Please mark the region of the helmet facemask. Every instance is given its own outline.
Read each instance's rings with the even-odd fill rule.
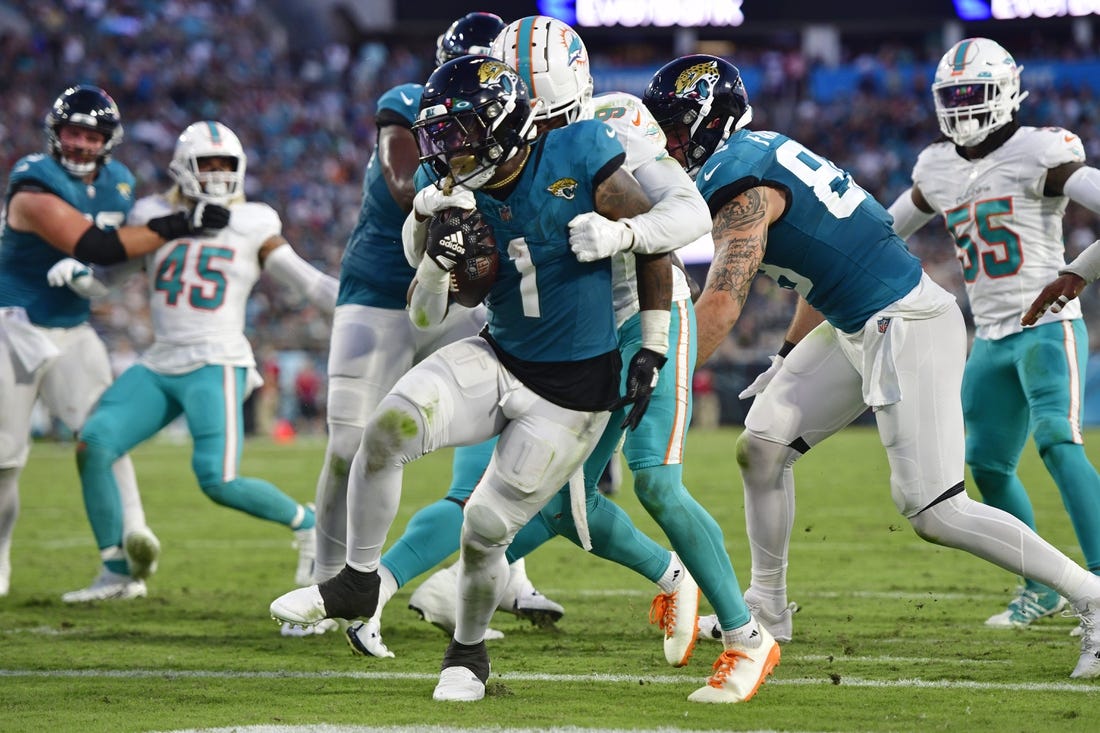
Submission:
[[[56,99],[44,120],[44,130],[50,155],[55,158],[65,171],[72,176],[82,178],[94,172],[109,160],[112,150],[121,142],[123,135],[121,117],[116,104],[101,88],[85,85],[70,87]],[[87,160],[87,156],[73,148],[66,149],[61,140],[61,129],[66,126],[78,127],[95,131],[103,135],[104,141],[93,160]]]
[[[192,124],[180,135],[168,172],[184,196],[190,199],[224,206],[244,196],[246,157],[238,138],[229,128],[220,122],[205,121]],[[232,161],[232,170],[200,170],[200,160],[206,158],[226,158]]]
[[[938,122],[942,133],[960,147],[971,147],[980,144],[994,131],[1009,123],[1027,95],[1020,92],[1020,73],[1022,69],[1000,45],[987,39],[965,39],[948,51],[938,65],[932,89]]]

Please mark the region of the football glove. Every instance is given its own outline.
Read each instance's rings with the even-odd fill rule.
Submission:
[[[100,297],[108,293],[108,288],[94,277],[91,269],[83,263],[73,258],[63,258],[53,265],[47,273],[47,281],[53,287],[67,286],[76,293],[85,298]]]
[[[198,202],[190,212],[179,212],[169,215],[152,219],[147,222],[146,226],[167,241],[190,236],[204,232],[212,232],[222,229],[228,225],[230,218],[230,210],[220,205],[204,202]]]
[[[777,374],[783,363],[784,357],[777,355],[770,356],[771,364],[768,369],[763,372],[746,388],[739,393],[738,397],[743,400],[761,393]]]
[[[413,201],[413,207],[416,214],[423,218],[427,218],[447,208],[456,208],[470,210],[475,209],[476,205],[473,192],[461,186],[455,186],[448,195],[434,185],[429,185],[417,192]]]
[[[647,409],[653,392],[658,384],[659,371],[667,361],[667,357],[642,347],[633,357],[628,367],[626,393],[610,410],[615,411],[627,405],[633,405],[621,424],[622,429],[636,429]]]
[[[467,210],[456,208],[449,208],[438,212],[429,222],[425,253],[437,266],[446,271],[451,271],[460,263],[470,258],[491,253],[495,250],[495,243],[488,225],[476,210]]]
[[[627,251],[634,245],[634,232],[624,221],[612,221],[595,212],[587,212],[576,216],[569,223],[569,242],[572,250],[580,262],[590,262],[606,258],[623,251]]]

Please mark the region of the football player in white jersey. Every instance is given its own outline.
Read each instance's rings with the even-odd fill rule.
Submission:
[[[966,461],[985,502],[1013,514],[1034,529],[1035,519],[1029,497],[1016,471],[1029,432],[1062,497],[1090,572],[1100,573],[1100,477],[1083,450],[1082,403],[1089,341],[1079,301],[1045,314],[1026,329],[1021,322],[1033,299],[1066,265],[1061,222],[1069,199],[1100,213],[1100,171],[1086,164],[1081,139],[1063,128],[1020,126],[1016,114],[1027,93],[1020,90],[1020,67],[1003,47],[987,38],[967,38],[954,45],[940,60],[931,90],[943,138],[922,151],[912,173],[913,185],[889,207],[899,234],[906,238],[935,216],[941,216],[956,245],[977,332],[961,383],[966,433]],[[1062,610],[1066,602],[1053,588],[1026,578],[1006,609],[985,621],[992,628],[1018,628]]]
[[[36,400],[40,398],[53,415],[77,432],[112,376],[106,348],[89,323],[88,295],[101,291],[87,264],[110,265],[151,252],[176,233],[189,233],[199,226],[223,226],[229,214],[215,206],[149,221],[143,226],[122,226],[133,204],[134,175],[111,155],[124,136],[119,107],[102,88],[79,84],[59,94],[43,121],[48,151],[24,156],[10,170],[0,223],[0,597],[9,593],[11,540],[19,509],[18,479],[29,453],[31,414]],[[122,494],[127,549],[138,566],[154,556],[160,543],[146,526],[130,457],[121,455],[112,468]]]
[[[242,406],[246,395],[261,382],[244,328],[247,299],[262,270],[329,315],[335,307],[337,280],[316,270],[297,255],[282,234],[280,216],[268,205],[244,200],[246,157],[238,137],[221,122],[204,121],[191,124],[180,136],[168,171],[175,184],[166,192],[138,200],[130,214],[130,223],[136,225],[204,202],[229,208],[228,225],[216,234],[176,236],[145,258],[155,343],[107,389],[81,431],[76,454],[87,512],[105,566],[90,587],[63,595],[64,602],[81,602],[117,597],[116,588],[130,586],[135,580],[117,560],[123,536],[118,487],[110,468],[117,458],[183,415],[194,442],[192,466],[201,489],[212,501],[293,529],[299,544],[298,580],[308,580],[312,567],[314,512],[265,480],[237,475],[243,439]]]

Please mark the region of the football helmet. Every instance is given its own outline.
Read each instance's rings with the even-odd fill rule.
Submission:
[[[977,145],[986,139],[991,132],[1009,123],[1028,92],[1020,93],[1020,73],[1023,67],[1016,64],[1012,56],[998,43],[986,38],[969,38],[958,42],[944,55],[937,66],[932,89],[940,130],[957,145],[965,147]]]
[[[450,60],[466,55],[474,55],[489,54],[492,42],[505,26],[503,20],[495,14],[484,12],[471,12],[453,22],[447,30],[437,38],[435,62],[438,66]]]
[[[533,113],[526,85],[511,67],[489,56],[462,56],[444,63],[429,78],[425,84],[417,120],[413,127],[419,149],[421,164],[427,166],[435,179],[442,179],[449,174],[452,182],[473,189],[479,188],[491,179],[498,166],[512,157],[535,135]]]
[[[213,121],[200,121],[190,125],[180,134],[168,170],[169,175],[179,187],[182,194],[191,199],[225,206],[234,199],[244,195],[246,156],[240,141],[233,131],[221,122]],[[234,169],[225,171],[199,171],[199,160],[208,157],[223,157],[235,160]]]
[[[504,28],[493,43],[490,55],[502,60],[518,72],[534,98],[536,119],[551,119],[564,114],[567,124],[580,119],[590,119],[593,115],[592,97],[593,85],[587,50],[579,35],[565,22],[546,16],[530,16],[513,22]]]
[[[115,102],[103,89],[89,85],[78,85],[66,89],[54,102],[44,119],[44,129],[47,140],[48,151],[71,176],[82,177],[90,173],[108,160],[111,152],[124,136],[120,113]],[[59,134],[60,128],[67,125],[82,127],[102,133],[106,139],[96,159],[89,161],[82,160],[85,156],[72,157],[76,151],[63,149]]]
[[[752,120],[752,110],[738,67],[716,56],[699,54],[681,57],[660,68],[652,78],[643,95],[643,101],[667,136],[669,153],[680,162],[689,174],[694,173],[732,132],[746,126]]]

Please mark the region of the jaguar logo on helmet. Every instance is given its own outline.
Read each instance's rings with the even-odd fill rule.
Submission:
[[[701,99],[707,99],[711,97],[715,86],[720,78],[717,62],[707,61],[687,68],[676,79],[674,85],[676,96],[681,97],[693,97]]]
[[[547,191],[554,196],[568,200],[573,200],[576,194],[578,183],[575,179],[569,178],[563,178],[557,180],[547,187]]]
[[[478,79],[481,85],[485,87],[497,86],[510,93],[516,87],[516,74],[506,65],[498,61],[487,60],[478,67]]]

